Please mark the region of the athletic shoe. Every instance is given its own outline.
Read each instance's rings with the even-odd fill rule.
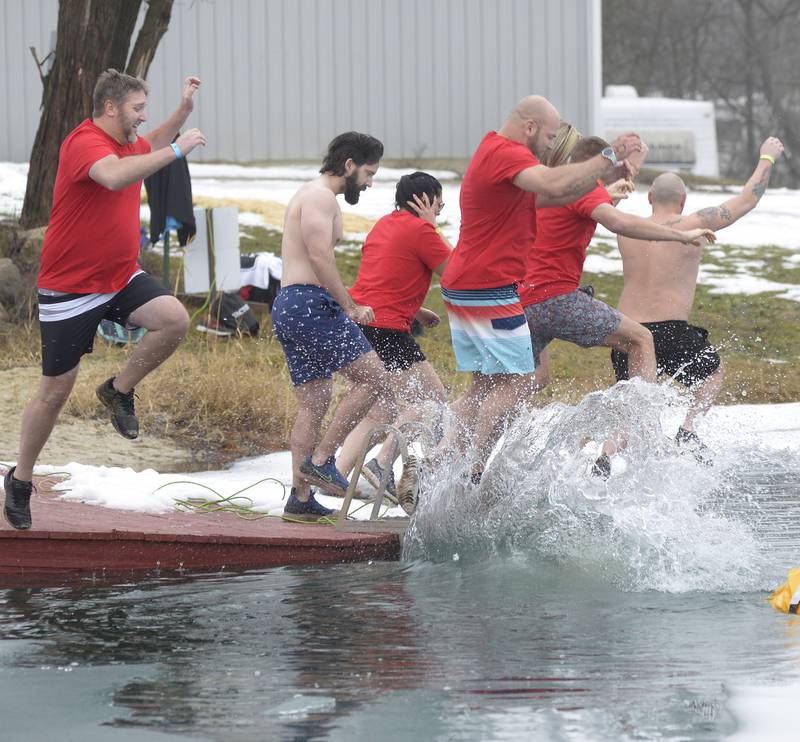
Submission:
[[[679,427],[675,440],[679,447],[689,449],[698,462],[709,466],[713,465],[713,456],[711,451],[699,438],[695,432]]]
[[[113,388],[113,377],[97,387],[96,392],[99,399],[111,412],[111,421],[114,428],[125,438],[132,440],[138,438],[139,428],[139,423],[134,411],[134,389],[125,395]]]
[[[383,476],[384,470],[375,457],[362,467],[362,473],[369,483],[377,490],[380,486],[380,482]],[[398,499],[393,470],[390,469],[384,495],[389,500],[394,504],[398,504]]]
[[[397,495],[398,503],[405,512],[411,516],[417,507],[419,491],[420,461],[416,456],[410,455],[405,463],[401,477],[397,485]]]
[[[338,470],[335,465],[335,459],[332,455],[323,465],[317,465],[313,463],[310,456],[300,467],[300,472],[305,475],[305,479],[310,483],[318,486],[325,491],[336,496],[344,497],[349,486],[349,482]]]
[[[283,511],[283,517],[287,520],[317,521],[321,518],[328,517],[335,517],[339,512],[325,507],[316,501],[313,492],[311,492],[308,501],[300,501],[296,496],[296,488],[293,487],[290,494]]]
[[[9,524],[17,530],[26,530],[31,528],[32,522],[30,508],[30,499],[33,487],[31,482],[18,481],[13,475],[16,467],[12,467],[5,475],[4,480],[5,499],[4,514]]]
[[[608,454],[604,453],[597,459],[592,466],[591,473],[592,476],[599,477],[606,480],[611,476],[611,462]]]

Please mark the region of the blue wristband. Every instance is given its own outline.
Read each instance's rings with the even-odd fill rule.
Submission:
[[[179,146],[174,142],[170,144],[170,145],[173,150],[175,154],[177,159],[179,159],[184,156]]]

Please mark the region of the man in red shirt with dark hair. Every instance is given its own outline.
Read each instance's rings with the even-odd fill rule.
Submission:
[[[5,517],[15,529],[31,528],[30,500],[34,465],[74,385],[82,355],[91,352],[98,323],[105,319],[148,329],[123,370],[96,389],[99,399],[110,410],[112,424],[121,435],[132,440],[139,435],[133,400],[134,386],[172,354],[188,329],[188,316],[181,303],[159,282],[138,268],[140,195],[142,180],[205,142],[205,136],[195,128],[174,139],[193,109],[193,96],[201,81],[195,77],[186,78],[179,107],[165,122],[139,138],[138,127],[146,121],[147,84],[141,79],[110,69],[100,75],[93,91],[93,115],[70,133],[61,145],[50,220],[43,246],[38,283],[39,316],[42,341],[43,379],[23,414],[18,464],[5,474]]]

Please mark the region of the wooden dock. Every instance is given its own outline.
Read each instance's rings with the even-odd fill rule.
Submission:
[[[58,575],[144,573],[167,570],[210,571],[221,569],[245,569],[275,566],[399,559],[401,536],[397,533],[361,533],[340,531],[329,525],[289,523],[275,517],[247,520],[228,512],[198,514],[183,512],[152,514],[112,509],[59,499],[44,483],[40,483],[40,493],[31,497],[33,528],[28,531],[16,531],[0,517],[0,575],[33,576]]]

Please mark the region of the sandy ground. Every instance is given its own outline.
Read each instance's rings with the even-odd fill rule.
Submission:
[[[162,471],[188,470],[192,457],[191,451],[176,446],[172,440],[149,437],[144,437],[134,441],[125,440],[114,430],[110,423],[99,420],[81,420],[64,415],[59,420],[37,463],[59,466],[74,462],[99,466],[129,467],[137,471],[152,468]],[[41,372],[38,367],[20,367],[0,372],[0,462],[15,462],[18,454],[21,415],[25,406],[39,382]]]

